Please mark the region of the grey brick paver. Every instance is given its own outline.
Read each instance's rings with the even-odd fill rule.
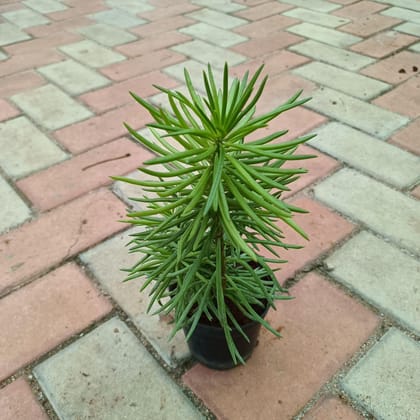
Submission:
[[[394,113],[377,106],[326,87],[315,91],[312,95],[312,100],[307,103],[308,107],[338,120],[367,132],[382,139],[386,139],[395,131],[408,123],[409,119],[399,114]]]
[[[140,288],[143,283],[143,279],[122,283],[126,275],[120,269],[132,267],[141,258],[140,254],[129,254],[127,244],[131,239],[129,235],[137,231],[132,229],[109,240],[82,254],[81,259],[92,271],[101,284],[130,317],[136,326],[146,337],[155,348],[163,359],[169,364],[176,364],[178,360],[184,359],[190,355],[183,333],[179,332],[172,340],[168,341],[173,326],[158,317],[145,313],[149,302],[147,291],[140,293]],[[158,307],[152,309],[151,313]]]
[[[289,4],[306,8],[316,11],[323,12],[329,12],[337,9],[341,7],[340,5],[324,0],[313,0],[309,1],[305,0],[282,0],[283,3]]]
[[[210,43],[220,47],[228,47],[248,40],[248,38],[230,31],[225,30],[208,24],[204,22],[201,22],[196,24],[180,29],[180,32],[202,40]]]
[[[362,41],[362,38],[349,34],[341,32],[338,30],[328,28],[310,23],[305,22],[287,28],[287,31],[291,32],[298,35],[311,39],[319,41],[330,45],[338,47],[347,47],[355,43]]]
[[[143,19],[138,18],[124,10],[116,9],[109,9],[94,14],[89,16],[91,18],[99,22],[126,29],[126,28],[130,28],[144,24],[147,22]]]
[[[383,15],[389,16],[404,20],[413,22],[419,24],[420,24],[420,12],[410,11],[412,10],[405,9],[398,7],[392,7],[390,8],[385,10],[380,13]]]
[[[393,28],[394,30],[412,35],[414,35],[420,37],[420,24],[413,23],[409,22],[407,22]]]
[[[58,1],[52,0],[26,0],[22,3],[29,7],[41,13],[51,13],[59,11],[65,10],[69,7],[66,6],[62,3]]]
[[[181,53],[205,64],[210,63],[217,68],[222,69],[226,61],[231,65],[235,65],[245,61],[246,57],[238,53],[227,50],[200,40],[194,40],[176,46],[171,48],[175,51]]]
[[[21,28],[25,28],[40,25],[46,24],[51,21],[44,16],[32,10],[28,9],[20,9],[12,11],[1,14],[3,17],[13,24]]]
[[[316,198],[344,214],[349,216],[358,221],[363,223],[376,232],[390,238],[396,243],[420,255],[420,232],[418,228],[420,221],[420,202],[392,189],[373,179],[346,167],[325,180],[314,188]]]
[[[78,32],[95,41],[105,46],[111,47],[123,44],[134,41],[138,38],[130,33],[126,31],[116,27],[106,24],[99,23],[91,25],[78,29]]]
[[[103,67],[118,62],[124,61],[127,58],[121,54],[100,45],[95,42],[88,40],[84,40],[79,42],[71,44],[68,44],[59,48],[63,52],[76,60],[80,61],[82,63],[95,68]]]
[[[385,335],[350,372],[343,381],[343,386],[350,396],[374,414],[375,418],[387,420],[412,420],[417,418],[420,411],[420,400],[418,393],[420,386],[420,345],[393,327]]]
[[[60,86],[64,90],[73,95],[78,95],[91,90],[108,85],[111,81],[95,71],[80,64],[72,60],[67,60],[52,64],[38,68],[37,70],[45,77]]]
[[[61,161],[67,158],[67,154],[58,147],[54,142],[49,139],[31,122],[25,116],[21,116],[0,124],[0,165],[5,172],[11,177],[18,178],[27,175],[32,172],[39,170]]]
[[[187,68],[194,86],[199,90],[203,92],[205,91],[202,72],[207,68],[207,64],[201,63],[197,61],[193,60],[187,60],[187,61],[169,66],[164,69],[164,72],[171,76],[176,78],[181,81],[184,81],[184,67]],[[216,82],[220,84],[222,80],[222,71],[216,68],[213,71]]]
[[[380,3],[384,3],[388,5],[393,5],[398,7],[410,9],[416,11],[420,11],[420,4],[418,0],[374,0]]]
[[[294,9],[284,12],[283,15],[291,17],[302,20],[302,21],[311,23],[332,28],[335,28],[346,23],[350,23],[350,20],[346,18],[332,15],[326,13],[322,13],[312,10],[305,8],[294,8]],[[311,4],[307,2],[304,5]]]
[[[87,418],[105,420],[124,419],[135,420],[166,419],[193,420],[203,418],[174,383],[123,322],[117,318],[113,318],[36,367],[34,372],[43,390],[61,419]]]
[[[106,4],[111,7],[122,10],[130,14],[135,15],[144,12],[150,11],[154,9],[152,5],[145,1],[133,0],[106,0]]]
[[[312,62],[296,69],[292,72],[294,73],[318,83],[343,92],[361,99],[370,99],[379,95],[389,89],[391,85],[378,80],[345,70],[324,63]]]
[[[289,50],[308,56],[319,61],[323,61],[348,70],[355,71],[375,62],[373,58],[340,48],[329,45],[313,40],[308,40],[289,47]]]
[[[333,277],[362,296],[382,311],[391,315],[407,327],[420,334],[420,290],[419,283],[420,261],[407,255],[388,243],[367,232],[361,232],[333,254],[326,261]]]
[[[32,215],[30,210],[23,201],[8,183],[0,175],[0,195],[2,203],[0,207],[0,234],[9,229],[12,228],[28,219]]]
[[[5,46],[13,43],[30,39],[31,37],[20,29],[19,27],[10,23],[0,23],[0,46]]]
[[[323,127],[316,129],[317,137],[310,141],[309,144],[347,163],[355,168],[381,179],[399,188],[408,187],[420,179],[420,157],[416,156],[397,147],[387,143],[340,123],[332,122]]]
[[[93,115],[91,111],[81,105],[58,88],[52,85],[45,85],[30,91],[25,92],[12,96],[11,100],[39,124],[50,130],[54,130],[85,119]]]
[[[229,13],[242,10],[246,8],[246,6],[237,3],[233,1],[219,0],[213,0],[210,2],[207,0],[192,0],[192,3],[195,4],[210,8],[222,12]]]
[[[237,17],[236,17],[217,11],[205,8],[188,14],[186,16],[205,23],[216,26],[223,29],[231,29],[244,24],[248,21]]]

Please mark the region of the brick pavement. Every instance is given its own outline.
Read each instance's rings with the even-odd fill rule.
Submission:
[[[414,420],[419,413],[420,319],[420,0],[0,0],[0,289],[0,419],[191,419],[207,417],[225,419],[345,419],[370,418]],[[267,316],[275,328],[281,328],[285,338],[278,340],[263,330],[257,350],[247,365],[228,372],[213,372],[191,360],[182,334],[168,343],[169,320],[145,314],[148,296],[137,294],[138,282],[119,284],[124,275],[118,270],[136,259],[122,248],[131,230],[118,222],[135,191],[132,186],[110,181],[108,176],[130,174],[149,154],[126,137],[122,120],[141,130],[150,118],[128,96],[129,89],[157,104],[166,102],[152,84],[182,88],[182,67],[187,66],[196,82],[205,63],[213,63],[217,78],[226,59],[231,64],[232,75],[240,75],[264,62],[270,78],[259,112],[275,106],[300,87],[314,99],[305,106],[277,120],[263,132],[290,128],[290,137],[316,131],[320,135],[303,148],[320,157],[308,163],[310,171],[287,198],[312,211],[299,220],[313,240],[301,251],[290,251],[289,263],[279,274],[280,281],[287,281],[296,300],[282,303]]]

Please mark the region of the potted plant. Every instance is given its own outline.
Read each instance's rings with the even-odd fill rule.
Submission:
[[[275,308],[275,301],[291,298],[275,277],[271,264],[285,262],[278,253],[278,249],[301,248],[285,242],[281,224],[287,224],[306,239],[306,235],[293,219],[294,214],[307,212],[282,200],[281,195],[306,169],[283,169],[284,162],[310,158],[315,156],[294,154],[298,146],[314,137],[310,135],[288,141],[278,141],[288,130],[273,133],[251,142],[246,137],[283,113],[304,103],[309,99],[299,99],[301,91],[282,104],[266,114],[256,116],[256,104],[264,89],[267,79],[267,75],[256,89],[257,81],[262,71],[262,65],[251,78],[247,72],[241,80],[235,78],[230,84],[228,64],[224,68],[222,86],[217,88],[210,64],[203,74],[205,97],[201,97],[192,83],[189,73],[185,69],[185,79],[189,97],[178,91],[155,86],[167,95],[171,111],[154,106],[132,92],[133,98],[150,113],[154,120],[149,126],[153,140],[145,137],[127,125],[128,132],[142,145],[156,155],[144,163],[138,170],[152,179],[141,180],[118,177],[112,179],[139,185],[141,193],[133,200],[145,203],[145,210],[127,212],[128,222],[140,228],[129,244],[131,252],[140,252],[140,259],[128,272],[127,280],[145,278],[141,290],[151,286],[149,310],[156,301],[161,304],[157,312],[164,315],[173,313],[174,325],[172,336],[183,328],[192,354],[201,362],[212,368],[223,369],[242,363],[251,355],[261,324],[274,334],[281,335],[263,319],[269,308]]]

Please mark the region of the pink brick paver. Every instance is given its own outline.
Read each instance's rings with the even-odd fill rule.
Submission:
[[[154,71],[143,75],[126,80],[81,96],[80,99],[85,102],[88,106],[96,112],[100,113],[127,104],[135,102],[129,93],[131,91],[142,97],[152,96],[160,92],[152,85],[158,85],[170,88],[176,87],[177,83],[165,75],[157,71]]]
[[[129,57],[135,57],[140,55],[149,54],[153,54],[154,51],[158,51],[163,48],[167,48],[173,45],[176,45],[191,40],[191,37],[176,31],[170,31],[161,33],[126,44],[116,47],[117,51]]]
[[[412,195],[417,198],[420,199],[420,185],[416,187],[411,191],[411,193]]]
[[[420,116],[420,73],[417,74],[394,89],[378,98],[372,102],[386,109],[415,118]],[[413,65],[410,70],[408,66],[408,72],[413,72]]]
[[[328,397],[322,400],[304,416],[305,420],[360,420],[363,418],[348,406],[346,405],[337,398]]]
[[[289,250],[277,249],[281,257],[289,262],[278,266],[282,269],[277,273],[277,277],[281,283],[288,279],[293,277],[297,271],[302,269],[304,266],[317,258],[323,253],[329,250],[338,242],[342,240],[353,231],[354,226],[343,218],[318,203],[307,198],[298,198],[289,201],[295,206],[308,210],[310,214],[297,214],[295,220],[302,228],[305,232],[310,233],[310,241],[307,241],[290,228],[279,222],[278,224],[284,232],[287,239],[285,243],[297,244],[305,247],[300,250]]]
[[[37,401],[28,384],[23,378],[20,378],[0,390],[0,412],[3,420],[47,420],[48,417]]]
[[[5,290],[42,273],[54,266],[126,227],[117,221],[125,215],[124,204],[108,191],[98,190],[85,195],[48,213],[42,214],[38,219],[28,223],[10,232],[0,236],[0,292]]]
[[[60,143],[73,153],[79,153],[110,141],[127,134],[127,129],[123,126],[123,122],[128,123],[133,129],[139,129],[152,119],[147,112],[136,103],[132,103],[78,123],[69,126],[55,132],[54,135]]]
[[[0,99],[0,122],[14,117],[20,114],[20,111],[13,106],[11,104],[4,100]]]
[[[194,367],[183,376],[184,381],[215,413],[220,419],[241,420],[252,420],[258,418],[289,420],[362,344],[377,326],[378,320],[375,315],[316,274],[310,274],[291,290],[295,300],[279,303],[277,311],[271,311],[267,317],[274,327],[282,330],[283,338],[279,340],[268,332],[263,331],[253,357],[248,362],[246,366],[229,371],[213,371],[199,364]]]
[[[113,80],[118,81],[125,80],[140,75],[184,61],[186,59],[183,55],[167,49],[165,50],[160,50],[147,54],[147,59],[143,56],[138,57],[119,63],[113,64],[102,69],[101,72],[106,76]]]
[[[10,97],[18,93],[38,87],[46,83],[46,81],[37,73],[33,71],[28,71],[26,72],[18,73],[2,78],[2,83],[0,83],[0,97]]]
[[[415,43],[417,39],[417,37],[395,31],[386,31],[378,34],[350,47],[351,50],[377,58],[382,58],[406,46]]]
[[[362,73],[368,76],[376,78],[392,84],[400,83],[414,76],[419,73],[420,65],[419,55],[413,52],[406,51],[402,51],[377,63],[371,65],[361,70]]]
[[[356,3],[342,8],[332,12],[333,15],[349,18],[357,20],[358,18],[362,18],[366,16],[372,14],[377,13],[382,10],[387,8],[387,6],[373,1],[365,0],[360,1]]]
[[[85,255],[94,255],[133,231],[123,222],[128,207],[140,205],[127,199],[141,190],[114,182],[109,176],[132,174],[151,154],[129,137],[123,121],[143,132],[152,118],[129,94],[130,90],[156,103],[166,104],[153,84],[186,92],[179,76],[184,64],[192,63],[192,76],[211,59],[218,80],[225,57],[238,57],[237,64],[230,63],[230,77],[254,72],[262,63],[269,78],[255,115],[270,111],[302,88],[302,97],[315,97],[310,104],[286,112],[244,140],[249,141],[286,129],[290,130],[277,143],[319,131],[316,142],[299,147],[298,153],[318,155],[317,159],[284,162],[284,168],[306,167],[310,173],[301,176],[282,197],[293,204],[311,211],[295,217],[311,239],[307,242],[284,224],[285,242],[305,245],[302,250],[279,251],[287,261],[276,274],[280,282],[290,284],[293,301],[279,302],[278,309],[267,316],[285,337],[279,341],[262,329],[258,347],[246,366],[226,372],[211,371],[189,360],[179,369],[173,359],[176,376],[184,372],[183,381],[219,420],[277,419],[350,420],[376,416],[361,393],[348,394],[344,385],[350,368],[364,359],[388,328],[402,330],[390,307],[380,306],[336,275],[352,279],[359,268],[351,261],[344,264],[338,256],[350,251],[355,237],[372,230],[366,215],[375,214],[377,240],[416,261],[420,256],[415,249],[408,254],[401,244],[412,242],[417,230],[407,231],[404,219],[412,226],[420,226],[420,186],[415,174],[392,190],[380,170],[373,180],[371,154],[365,153],[363,163],[335,158],[341,142],[354,140],[324,129],[324,125],[356,129],[361,137],[369,133],[376,159],[385,147],[392,163],[402,152],[414,170],[420,155],[420,47],[417,17],[420,11],[416,0],[51,0],[0,0],[0,130],[16,118],[28,118],[46,138],[64,151],[67,160],[33,171],[17,180],[0,164],[0,216],[17,213],[9,197],[25,206],[32,216],[0,234],[0,420],[45,420],[51,411],[53,418],[68,418],[54,402],[54,390],[35,374],[38,365],[80,343],[81,331],[96,331],[115,313],[125,324],[135,311],[135,302],[149,297],[132,295],[130,310],[119,302],[119,275],[103,297],[95,278],[99,266],[123,267],[120,252],[110,252],[109,261],[95,260],[95,270]],[[50,114],[35,120],[11,99],[16,94],[32,94],[47,84],[89,111],[89,118],[55,129],[46,129]],[[129,327],[140,332],[143,342],[170,360],[165,334],[136,319]],[[349,195],[345,204],[337,200],[349,173],[363,180],[357,190],[363,202]],[[391,236],[382,211],[391,201],[399,213],[401,232]],[[85,41],[94,46],[82,64],[67,46]],[[33,155],[44,156],[27,135],[27,154],[16,157],[22,167],[28,166]],[[389,85],[368,99],[357,95],[376,80]],[[396,278],[401,278],[396,292],[416,294],[410,290],[398,261],[394,262]],[[417,401],[410,401],[402,385],[393,395],[415,413]],[[322,69],[321,62],[337,74],[334,80],[313,73]],[[107,392],[98,385],[96,390],[99,413],[107,412],[101,398]],[[50,113],[59,108],[51,95],[44,100]],[[208,52],[184,47],[198,43],[213,46]],[[393,285],[384,284],[382,302],[388,302]],[[72,122],[71,109],[61,105],[60,112]],[[371,261],[371,275],[380,271],[379,261]],[[93,408],[81,397],[80,413]],[[148,404],[137,407],[144,418],[155,417],[143,410]],[[0,144],[8,150],[12,139],[0,138]],[[377,194],[372,188],[385,189],[391,196]],[[51,69],[47,79],[46,65],[62,62]],[[75,366],[65,376],[80,375]],[[99,24],[103,29],[99,35],[91,31]],[[417,332],[409,328],[404,333],[417,337]],[[348,211],[357,206],[360,216]],[[173,388],[181,385],[166,378]],[[406,199],[410,207],[397,205]],[[378,381],[376,395],[384,387]],[[186,347],[181,334],[176,338]],[[327,262],[338,260],[336,268]]]
[[[150,153],[125,137],[90,150],[74,158],[18,181],[16,185],[30,200],[38,209],[45,211],[78,197],[91,190],[110,183],[110,174],[117,175],[124,175],[138,167],[139,162],[146,160],[151,157]]]
[[[396,144],[405,149],[411,152],[420,156],[420,136],[418,135],[420,131],[420,118],[414,121],[410,124],[401,130],[394,134],[390,141],[392,143]]]
[[[0,319],[2,327],[2,333],[0,337],[0,380],[4,379],[25,365],[29,363],[108,313],[112,308],[111,304],[96,290],[90,281],[75,264],[65,265],[2,299],[0,303]]]

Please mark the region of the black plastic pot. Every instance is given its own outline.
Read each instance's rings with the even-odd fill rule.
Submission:
[[[229,351],[224,332],[221,327],[208,325],[199,323],[188,341],[188,345],[191,353],[199,362],[212,369],[223,370],[232,368],[236,366],[233,361]],[[256,346],[261,326],[259,322],[251,321],[241,327],[249,339],[249,343],[237,330],[233,329],[232,334],[233,339],[243,359],[247,360],[251,355]],[[260,316],[264,317],[268,311],[268,306]],[[186,327],[183,332],[186,334],[188,330]]]

